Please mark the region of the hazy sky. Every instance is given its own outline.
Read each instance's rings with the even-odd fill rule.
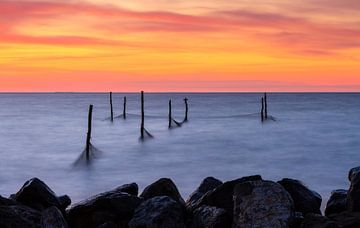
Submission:
[[[153,91],[360,91],[360,0],[203,0],[199,1],[177,0],[28,0],[0,0],[0,91],[136,91],[140,90]]]

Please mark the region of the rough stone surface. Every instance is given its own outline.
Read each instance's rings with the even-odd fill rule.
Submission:
[[[16,205],[8,205],[10,206],[1,205],[0,208],[0,227],[5,228],[29,227],[31,228],[34,227],[41,227],[40,225],[41,213],[33,209],[26,206]]]
[[[360,165],[359,167],[355,167],[349,170],[348,177],[348,179],[351,183],[351,180],[354,174],[359,173],[360,171]]]
[[[64,204],[61,203],[59,199],[55,194],[44,182],[37,178],[33,178],[28,180],[17,193],[11,196],[12,199],[25,205],[40,211],[52,206],[58,207],[59,209],[64,210],[67,206],[68,201],[63,201]]]
[[[86,200],[71,206],[67,211],[67,219],[70,227],[85,228],[97,227],[105,223],[110,222],[117,224],[118,227],[126,227],[128,222],[132,217],[136,208],[140,205],[143,200],[141,198],[126,193],[118,192],[107,192],[94,196]]]
[[[185,202],[181,196],[176,186],[172,180],[168,178],[161,178],[155,182],[150,185],[146,187],[140,196],[144,198],[145,200],[158,196],[167,196],[178,202],[183,205],[185,205]]]
[[[207,206],[201,206],[193,212],[192,221],[190,227],[193,228],[224,228],[231,227],[231,222],[226,215],[226,211],[223,209]]]
[[[145,201],[137,208],[133,217],[129,223],[129,228],[142,228],[146,227],[151,228],[185,228],[185,221],[184,208],[181,204],[167,196],[156,196],[158,197],[153,197]]]
[[[329,216],[329,219],[335,222],[339,227],[354,228],[359,228],[360,226],[360,212],[346,212],[348,211],[337,214],[333,214]]]
[[[360,211],[360,172],[357,172],[353,171],[352,174],[348,174],[351,176],[351,183],[350,188],[348,192],[347,199],[347,209],[352,212],[356,212]],[[357,166],[356,170],[358,168]]]
[[[131,195],[137,196],[138,194],[138,185],[135,183],[131,183],[129,184],[125,184],[119,187],[118,187],[112,191],[127,193]]]
[[[223,183],[219,180],[213,177],[208,177],[203,180],[198,188],[191,194],[186,202],[187,207],[191,207],[205,194],[209,191],[211,191]]]
[[[6,198],[1,196],[0,194],[0,206],[7,206],[14,205],[18,205],[18,204],[15,200]]]
[[[289,194],[280,184],[270,181],[250,181],[239,184],[237,184],[234,189],[234,207],[233,228],[262,227],[289,227],[293,220],[294,216],[294,207],[293,202]]]
[[[333,221],[332,221],[326,217],[323,216],[318,214],[312,214],[310,213],[306,215],[301,225],[300,224],[300,228],[339,228],[339,226]]]
[[[304,216],[308,213],[322,214],[321,213],[320,209],[322,198],[321,200],[321,196],[317,193],[309,189],[299,181],[293,179],[285,178],[280,181],[277,183],[281,184],[290,195],[294,202],[295,210],[295,211],[302,212]]]
[[[59,209],[53,206],[48,208],[43,211],[42,210],[41,223],[42,228],[68,228],[67,222],[65,220],[62,214],[59,210]]]
[[[336,190],[332,191],[331,196],[328,201],[326,206],[325,213],[326,217],[332,214],[342,213],[340,212],[346,211],[346,210],[347,190],[341,189]]]

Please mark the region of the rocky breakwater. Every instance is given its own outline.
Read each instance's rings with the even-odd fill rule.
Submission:
[[[333,191],[323,215],[320,209],[322,200],[321,196],[298,180],[285,178],[277,182],[262,179],[259,175],[249,176],[224,182],[213,177],[206,177],[186,201],[181,196],[176,185],[171,179],[162,178],[148,186],[139,194],[138,185],[134,183],[123,185],[109,191],[101,193],[83,201],[73,204],[67,195],[58,196],[43,182],[36,178],[28,180],[19,191],[8,198],[0,197],[0,227],[43,227],[66,228],[70,227],[83,228],[109,228],[116,227],[145,228],[181,228],[188,227],[193,228],[288,227],[330,227],[360,227],[360,166],[349,170],[350,186],[348,190],[340,189]]]

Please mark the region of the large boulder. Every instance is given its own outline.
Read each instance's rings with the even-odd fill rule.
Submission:
[[[106,223],[115,223],[119,227],[126,227],[128,222],[133,216],[135,209],[140,205],[143,200],[136,196],[121,192],[106,192],[92,197],[86,200],[71,206],[67,211],[67,217],[68,223],[70,227],[87,228],[96,227]]]
[[[295,211],[302,212],[304,216],[305,214],[310,213],[321,214],[320,208],[322,199],[320,195],[317,193],[309,189],[303,184],[299,181],[293,179],[285,178],[280,181],[277,183],[281,184],[290,195],[294,201]]]
[[[328,216],[332,214],[335,214],[340,213],[344,211],[346,211],[347,197],[347,193],[348,191],[343,189],[340,189],[332,191],[331,195],[327,203],[325,211],[325,215]]]
[[[339,227],[335,222],[324,216],[317,214],[308,213],[305,217],[301,225],[300,224],[300,228],[339,228]]]
[[[262,227],[266,226],[267,227],[288,227],[292,224],[294,217],[294,206],[290,195],[280,184],[270,181],[261,181],[250,181],[238,184],[234,187],[234,205],[233,228]]]
[[[360,211],[360,172],[356,171],[353,170],[358,168],[359,167],[351,169],[354,171],[351,171],[350,169],[349,176],[351,179],[351,183],[350,188],[347,195],[347,209],[352,212],[356,212]]]
[[[184,207],[179,203],[171,198],[167,196],[156,196],[158,197],[153,197],[145,201],[137,208],[133,217],[129,223],[129,228],[144,228],[146,227],[151,228],[185,228],[185,220]]]
[[[359,173],[360,171],[360,166],[356,167],[355,167],[349,170],[348,175],[348,179],[351,183],[351,180],[354,174]]]
[[[187,207],[191,207],[205,194],[209,191],[211,191],[223,183],[219,180],[213,177],[207,177],[202,181],[200,185],[189,197],[186,202]]]
[[[138,185],[135,183],[131,183],[129,184],[125,184],[121,186],[120,186],[113,190],[113,191],[118,192],[128,193],[128,194],[136,196],[138,195]]]
[[[176,186],[172,180],[168,178],[161,178],[155,182],[145,188],[140,196],[146,200],[157,196],[167,196],[180,203],[180,204],[185,205],[185,202],[181,196]]]
[[[42,210],[41,223],[42,228],[68,228],[67,222],[65,220],[62,214],[59,210],[59,209],[53,206],[49,208],[48,208],[43,211]]]
[[[226,215],[226,211],[223,209],[214,207],[206,206],[201,206],[194,211],[192,216],[190,228],[227,228],[231,227],[232,220],[231,222]]]
[[[187,208],[191,211],[193,211],[203,205],[211,206],[225,209],[230,220],[232,220],[233,210],[233,197],[234,187],[238,184],[243,183],[247,181],[251,181],[260,180],[262,179],[260,175],[256,175],[254,176],[250,176],[244,177],[237,179],[231,181],[225,182],[214,189],[210,191],[209,191],[204,195],[195,203],[190,207]]]
[[[33,178],[28,180],[17,193],[12,195],[11,198],[18,202],[35,209],[40,211],[50,207],[54,206],[58,208],[63,211],[72,202],[68,196],[57,197],[56,195],[44,182],[37,178]]]
[[[0,205],[0,227],[5,228],[25,227],[34,228],[41,227],[40,222],[41,217],[41,213],[38,211],[26,206],[20,205]]]
[[[20,204],[15,201],[15,200],[3,197],[0,195],[0,206],[6,206],[17,205]]]
[[[335,214],[331,214],[333,215],[328,216],[330,220],[334,221],[339,227],[354,228],[359,228],[360,226],[360,212],[348,212],[346,211],[341,213]]]

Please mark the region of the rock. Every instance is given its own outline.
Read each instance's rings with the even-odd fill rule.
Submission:
[[[329,219],[335,222],[339,227],[348,228],[356,228],[360,227],[360,212],[348,212],[347,211],[337,214],[333,214],[329,216]]]
[[[137,208],[133,217],[129,223],[129,228],[142,228],[146,227],[153,228],[185,228],[185,217],[183,207],[180,203],[167,196],[157,196],[149,199],[145,201]]]
[[[347,209],[352,212],[355,212],[360,211],[360,172],[357,172],[353,171],[351,175],[351,183],[350,188],[347,195]]]
[[[137,196],[138,194],[138,185],[135,183],[131,183],[129,184],[125,184],[113,190],[114,191],[120,192],[127,193],[131,195]]]
[[[236,185],[234,189],[234,205],[233,228],[254,227],[262,227],[266,224],[266,227],[289,227],[294,217],[294,206],[290,195],[280,184],[270,181],[249,181],[242,183]]]
[[[172,180],[168,178],[162,178],[147,187],[146,187],[140,196],[144,198],[145,200],[158,196],[167,196],[180,203],[185,206],[185,202],[181,196],[176,186]]]
[[[69,196],[67,195],[62,195],[64,196],[59,196],[58,198],[60,205],[61,208],[65,210],[71,203],[71,200]]]
[[[351,183],[351,180],[354,174],[359,173],[360,171],[360,165],[359,167],[355,167],[349,170],[348,177],[348,179]]]
[[[339,226],[334,222],[329,219],[328,218],[321,215],[317,214],[308,213],[305,217],[301,225],[300,224],[300,228],[339,228]]]
[[[187,207],[191,207],[193,205],[205,194],[209,191],[211,191],[223,183],[219,180],[213,177],[208,177],[203,180],[198,188],[191,194],[186,202]]]
[[[68,205],[69,201],[65,201],[64,198],[71,199],[67,196],[61,197],[61,202],[55,194],[44,182],[37,178],[33,178],[28,180],[17,193],[11,196],[12,199],[25,205],[40,211],[52,206],[58,207],[60,210],[64,210]]]
[[[98,228],[118,228],[118,227],[115,223],[111,222],[107,222],[97,227]]]
[[[300,226],[302,222],[303,222],[304,218],[303,214],[300,212],[295,212],[294,217],[294,218],[291,225],[290,226],[290,227],[295,228],[301,227]]]
[[[278,182],[278,183],[282,185],[288,193],[289,193],[293,200],[295,208],[295,212],[296,211],[302,212],[304,216],[308,213],[322,214],[321,213],[320,209],[322,198],[321,200],[321,196],[317,193],[309,189],[299,181],[293,179],[285,178]]]
[[[5,228],[26,227],[41,227],[40,225],[41,213],[29,207],[20,205],[12,205],[8,206],[2,205],[0,207],[0,227]]]
[[[187,208],[191,211],[193,211],[197,208],[203,205],[206,205],[225,209],[228,215],[230,220],[232,220],[233,210],[233,195],[234,187],[238,184],[248,181],[257,180],[261,180],[261,176],[257,175],[253,176],[244,177],[223,183],[214,189],[208,192],[195,203],[190,207]]]
[[[0,194],[0,206],[5,206],[18,205],[18,204],[15,200],[6,198],[1,196]]]
[[[192,220],[191,223],[190,227],[193,228],[224,228],[231,227],[231,221],[229,220],[225,210],[219,208],[207,206],[201,206],[193,212]]]
[[[68,228],[68,226],[62,214],[57,207],[56,207],[53,206],[46,209],[42,212],[41,220],[41,224],[42,228]]]
[[[325,213],[326,217],[332,214],[342,213],[340,212],[346,211],[346,204],[347,194],[347,190],[341,189],[336,190],[332,191],[331,196],[328,201],[326,206]]]
[[[114,192],[110,191],[92,197],[86,200],[71,206],[67,211],[67,217],[68,223],[70,227],[85,228],[97,227],[105,223],[111,222],[116,224],[120,227],[125,227],[128,222],[132,217],[136,208],[140,205],[143,200],[136,196],[121,192]]]

